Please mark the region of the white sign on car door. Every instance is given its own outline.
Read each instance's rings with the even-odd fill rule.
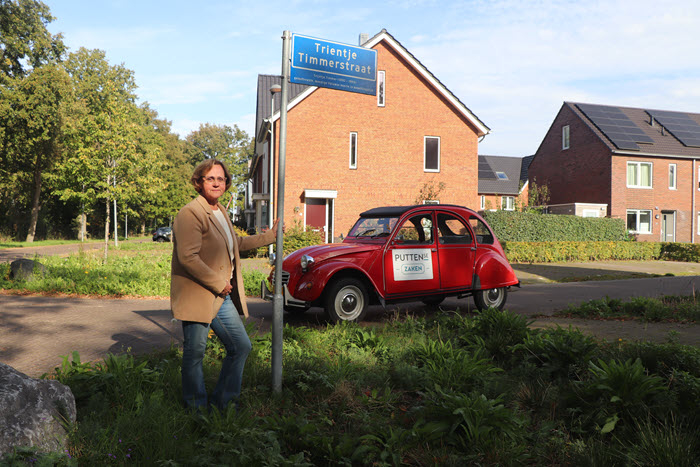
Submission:
[[[392,253],[394,276],[394,281],[423,280],[428,280],[433,279],[433,270],[431,249],[427,248],[422,249],[395,249]]]

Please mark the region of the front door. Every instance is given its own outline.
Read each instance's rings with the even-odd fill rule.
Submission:
[[[396,295],[420,295],[420,292],[438,290],[440,286],[440,271],[438,265],[437,246],[432,214],[426,212],[413,215],[409,218],[404,219],[389,242],[384,254],[384,273],[386,292],[387,296]]]
[[[662,212],[661,233],[661,242],[675,242],[675,212]]]
[[[314,230],[314,231],[319,232],[323,235],[325,243],[327,240],[327,216],[326,199],[316,198],[306,198],[306,225]]]
[[[437,225],[439,256],[439,264],[441,289],[455,290],[471,288],[476,248],[472,234],[464,221],[452,214],[441,212],[437,212]]]

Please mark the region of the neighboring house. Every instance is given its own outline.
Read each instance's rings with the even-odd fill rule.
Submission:
[[[477,153],[479,139],[488,134],[489,128],[480,120],[427,69],[385,29],[361,45],[377,50],[378,92],[375,96],[290,84],[287,124],[284,212],[285,223],[288,228],[297,223],[323,231],[327,241],[345,236],[362,211],[378,206],[413,204],[425,186],[444,186],[434,201],[477,207],[478,203]],[[256,126],[255,154],[250,167],[246,209],[248,225],[259,229],[270,224],[270,194],[272,198],[272,211],[276,213],[276,164],[279,146],[279,97],[272,97],[271,86],[280,83],[281,77],[262,75],[258,77],[258,96]]]
[[[526,206],[528,201],[528,168],[533,156],[522,157],[512,157],[481,155],[479,157],[478,174],[479,210],[514,210],[519,206]]]
[[[638,240],[661,241],[696,242],[700,231],[700,172],[700,114],[670,111],[565,102],[545,136],[529,168],[529,180],[548,187],[551,205],[571,205],[575,203],[607,207],[607,216],[625,219],[629,230]]]

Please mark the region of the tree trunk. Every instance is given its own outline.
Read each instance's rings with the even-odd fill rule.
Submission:
[[[86,238],[86,215],[84,211],[82,211],[80,215],[80,231],[79,238],[81,242],[84,242]]]
[[[110,225],[109,221],[110,215],[110,201],[108,196],[106,199],[106,202],[105,229],[104,246],[103,263],[106,264],[108,259],[108,253],[109,231]],[[110,177],[108,174],[107,179],[107,186],[109,186]]]
[[[40,207],[40,198],[42,181],[41,179],[40,160],[37,160],[34,172],[34,186],[32,203],[32,207],[28,232],[25,242],[32,243],[34,240]]]

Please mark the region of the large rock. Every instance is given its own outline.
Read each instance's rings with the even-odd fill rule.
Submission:
[[[14,447],[33,446],[40,452],[63,452],[66,447],[67,432],[64,426],[76,422],[76,410],[75,399],[69,387],[54,380],[33,379],[5,364],[0,363],[0,457],[12,451]]]
[[[15,279],[27,280],[28,281],[32,279],[35,273],[35,272],[44,275],[46,271],[46,269],[44,265],[36,261],[24,258],[21,258],[14,261],[10,264],[10,278]]]

